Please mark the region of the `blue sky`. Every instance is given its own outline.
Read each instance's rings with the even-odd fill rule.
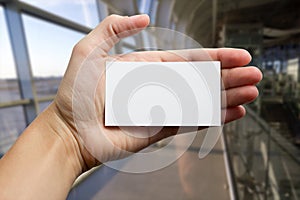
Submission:
[[[65,71],[73,46],[85,35],[38,19],[26,15],[22,15],[30,58],[32,69],[34,76],[61,76]],[[31,4],[66,18],[93,28],[98,24],[98,17],[95,2],[94,0],[54,0],[50,1],[38,0],[23,0],[23,1]],[[2,7],[0,7],[0,78],[15,78],[16,74],[8,35],[4,17],[4,12]]]

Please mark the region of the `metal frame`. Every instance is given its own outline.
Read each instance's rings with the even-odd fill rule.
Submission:
[[[51,13],[38,8],[22,2],[16,2],[17,6],[20,12],[22,12],[37,18],[42,19],[44,20],[64,27],[73,30],[86,34],[90,32],[92,29],[88,27],[64,18]]]
[[[38,104],[36,96],[36,91],[34,85],[27,46],[26,41],[20,10],[13,0],[11,3],[5,4],[4,9],[7,25],[8,30],[11,42],[17,73],[19,87],[20,89],[21,99],[28,99],[30,103],[23,105],[26,123],[29,124],[36,116],[38,112]]]
[[[14,60],[17,73],[17,78],[21,96],[21,99],[19,100],[8,102],[0,102],[0,108],[12,107],[17,106],[22,106],[24,109],[25,121],[28,126],[39,112],[39,102],[48,102],[53,100],[55,95],[38,98],[37,96],[32,74],[30,62],[30,58],[28,52],[28,48],[26,42],[26,35],[25,37],[23,22],[21,14],[25,13],[32,16],[63,27],[85,34],[89,33],[92,29],[88,27],[56,15],[23,2],[16,0],[9,1],[7,0],[0,0],[0,4],[4,7],[5,18],[9,34],[11,46],[12,46]],[[107,7],[103,3],[98,0],[94,0],[97,6],[98,17],[100,22],[108,14]]]
[[[24,13],[39,19],[85,34],[89,33],[93,29],[83,25],[56,15],[49,12],[26,3],[15,0],[0,0],[0,5],[2,5],[4,10],[6,22],[9,34],[11,46],[13,51],[13,55],[17,73],[17,78],[21,96],[20,100],[8,102],[0,102],[0,108],[19,106],[23,106],[26,123],[28,126],[39,112],[39,103],[42,102],[52,101],[55,96],[51,96],[40,98],[37,97],[30,64],[30,59],[26,42],[26,38],[21,14]],[[99,22],[103,20],[109,13],[107,4],[99,0],[95,0],[99,19]],[[122,45],[133,50],[136,47],[125,42],[122,42]],[[111,52],[115,52],[114,48]]]

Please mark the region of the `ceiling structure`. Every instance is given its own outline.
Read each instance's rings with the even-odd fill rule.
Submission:
[[[263,37],[263,42],[265,46],[274,45],[289,42],[300,42],[300,0],[222,0],[190,0],[186,1],[182,0],[157,0],[157,7],[154,14],[152,7],[148,12],[155,15],[155,21],[152,25],[174,29],[187,34],[192,37],[204,46],[209,47],[218,46],[218,42],[224,26],[234,24],[248,25],[249,24],[261,24]],[[108,5],[109,12],[124,15],[131,15],[142,12],[138,6],[138,1],[134,0],[101,0]]]

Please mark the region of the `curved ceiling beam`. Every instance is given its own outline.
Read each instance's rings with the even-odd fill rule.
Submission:
[[[291,35],[298,34],[300,33],[300,28],[295,29],[283,30],[271,28],[264,28],[263,30],[263,34],[264,36],[273,37],[282,37]]]

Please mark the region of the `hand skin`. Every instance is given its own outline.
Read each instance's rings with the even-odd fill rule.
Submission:
[[[83,172],[101,163],[89,153],[78,136],[72,113],[72,89],[74,80],[81,64],[98,44],[109,38],[125,31],[148,26],[150,18],[146,15],[139,15],[131,17],[124,17],[113,15],[108,17],[78,43],[74,47],[68,68],[65,74],[56,97],[49,107],[39,115],[23,133],[12,147],[3,157],[0,161],[0,199],[65,199],[75,179]],[[225,122],[229,122],[245,116],[245,110],[242,105],[252,101],[258,96],[258,91],[255,86],[262,78],[261,72],[255,67],[242,67],[250,62],[251,57],[246,50],[222,48],[220,49],[184,50],[180,52],[186,54],[191,61],[206,60],[199,53],[205,51],[214,60],[219,60],[222,64],[222,74],[227,100]],[[105,127],[103,123],[104,115],[104,85],[99,85],[99,91],[94,102],[99,111],[97,120],[102,130],[101,134],[105,134],[116,147],[132,152],[136,152],[162,139],[177,134],[178,127],[165,128],[157,134],[149,138],[136,138],[125,134],[116,127]],[[120,60],[133,61],[182,61],[174,52],[152,51],[150,52],[138,52],[123,56]],[[101,151],[104,158],[99,160],[110,160],[119,158],[115,150],[102,148]],[[105,59],[109,50],[118,41],[114,41],[102,48],[103,53],[99,57]],[[99,141],[100,148],[106,146]]]

